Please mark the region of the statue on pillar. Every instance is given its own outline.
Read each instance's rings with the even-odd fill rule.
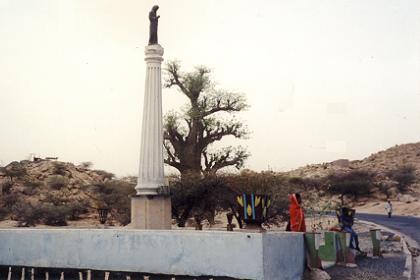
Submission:
[[[157,34],[158,24],[158,19],[161,17],[156,14],[156,13],[159,8],[159,6],[158,5],[154,5],[149,13],[150,26],[149,39],[149,45],[158,44],[158,38]]]

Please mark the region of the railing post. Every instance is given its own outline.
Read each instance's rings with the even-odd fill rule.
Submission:
[[[21,280],[25,280],[25,268],[22,268]]]
[[[381,255],[380,247],[381,239],[381,230],[379,229],[371,229],[370,232],[370,234],[372,242],[373,252],[372,252],[374,257],[380,257]]]

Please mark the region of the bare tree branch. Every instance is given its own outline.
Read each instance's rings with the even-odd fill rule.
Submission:
[[[205,172],[214,173],[223,168],[229,166],[235,166],[238,170],[243,166],[244,162],[250,155],[244,148],[240,147],[235,148],[231,147],[227,147],[219,151],[209,154],[206,152],[205,168]]]
[[[175,61],[174,61],[167,63],[166,68],[167,69],[165,69],[168,74],[168,76],[166,77],[164,86],[168,88],[172,87],[173,86],[177,86],[187,97],[191,97],[191,93],[185,87],[181,77],[182,74],[179,73],[180,66],[179,62]]]

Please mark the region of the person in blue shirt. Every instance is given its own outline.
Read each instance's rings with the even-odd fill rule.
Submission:
[[[354,231],[352,227],[354,223],[354,219],[355,211],[356,210],[345,207],[340,208],[339,221],[342,232],[343,231],[351,234],[350,241],[350,248],[355,249],[360,252],[358,236],[356,232]]]

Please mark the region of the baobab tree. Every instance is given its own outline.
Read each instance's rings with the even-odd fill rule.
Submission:
[[[235,113],[245,110],[248,106],[243,95],[236,93],[217,89],[211,79],[211,71],[207,67],[201,66],[197,67],[191,72],[181,72],[179,62],[169,62],[166,66],[166,74],[165,87],[170,88],[174,87],[180,92],[186,96],[189,102],[182,112],[170,112],[165,116],[164,125],[164,135],[165,163],[177,169],[183,175],[190,173],[213,174],[223,168],[230,166],[241,168],[249,155],[245,148],[228,146],[218,150],[211,150],[211,145],[228,136],[232,136],[236,138],[244,138],[249,134],[246,126],[241,122],[235,119]]]

